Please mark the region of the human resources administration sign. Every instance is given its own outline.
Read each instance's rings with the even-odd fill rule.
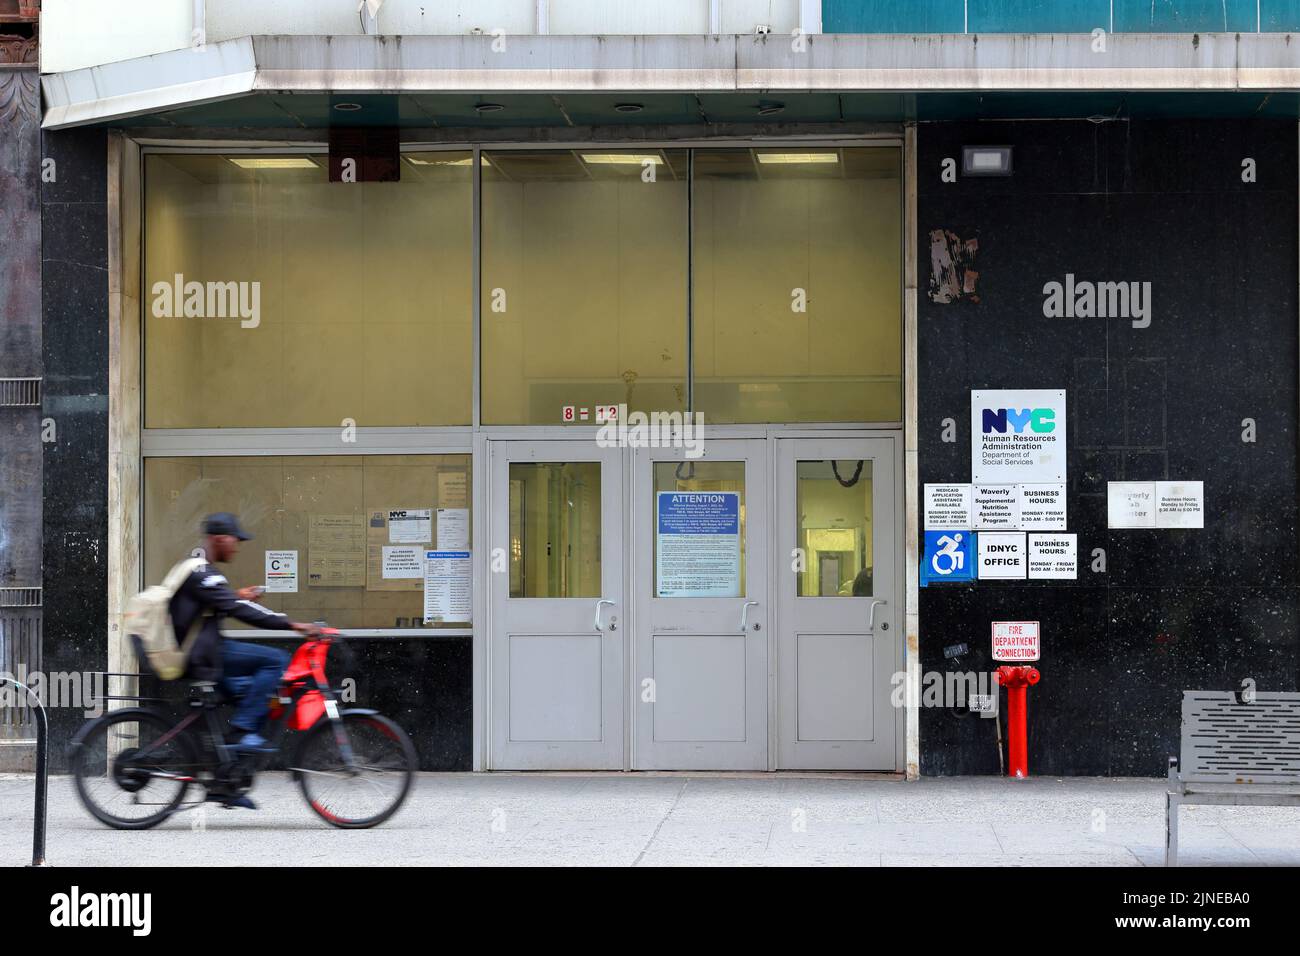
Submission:
[[[1042,483],[1058,483],[1066,481],[1066,394],[1065,390],[1040,389],[1036,390],[975,390],[971,391],[972,480],[975,484]]]

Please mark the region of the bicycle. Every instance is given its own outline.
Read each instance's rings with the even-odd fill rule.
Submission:
[[[274,756],[281,755],[288,730],[301,732],[296,746],[288,756],[288,767],[312,811],[332,826],[349,829],[371,828],[389,819],[407,799],[417,765],[415,749],[406,733],[393,721],[368,708],[341,709],[324,671],[329,649],[343,638],[338,630],[322,626],[317,637],[309,638],[296,649],[272,701],[264,748],[256,754],[242,753],[225,741],[218,708],[227,702],[213,681],[191,681],[188,715],[177,721],[154,707],[131,707],[114,710],[83,725],[70,745],[70,764],[79,798],[94,818],[116,829],[146,829],[156,826],[181,809],[191,785],[202,787],[209,795],[197,802],[224,802],[249,792],[256,776]],[[327,787],[332,781],[336,788],[346,784],[372,799],[357,815]]]

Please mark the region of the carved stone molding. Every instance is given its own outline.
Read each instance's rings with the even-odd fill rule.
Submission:
[[[12,123],[21,111],[34,118],[38,114],[39,104],[37,88],[37,75],[35,70],[0,70],[0,123]]]
[[[30,37],[8,34],[0,34],[0,63],[11,64],[36,64],[38,60],[38,41],[36,37]]]

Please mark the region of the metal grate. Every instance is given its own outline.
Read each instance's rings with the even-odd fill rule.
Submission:
[[[1179,770],[1183,780],[1203,782],[1246,783],[1300,783],[1300,693],[1257,692],[1251,703],[1240,703],[1232,692],[1185,691],[1182,706],[1182,731]]]
[[[41,654],[41,612],[37,611],[18,611],[0,614],[0,672],[16,678],[20,678],[42,669]],[[35,718],[31,708],[25,703],[21,706],[0,706],[0,740],[25,740],[35,736]],[[11,695],[17,693],[10,687],[8,691]]]
[[[41,378],[0,378],[0,407],[39,407],[41,403]]]
[[[0,587],[0,607],[21,608],[42,606],[42,587]]]

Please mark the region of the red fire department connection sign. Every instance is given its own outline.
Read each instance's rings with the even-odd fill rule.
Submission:
[[[995,661],[1014,662],[1036,661],[1040,659],[1041,648],[1039,622],[1035,621],[1024,621],[1020,622],[992,622],[992,656]]]

